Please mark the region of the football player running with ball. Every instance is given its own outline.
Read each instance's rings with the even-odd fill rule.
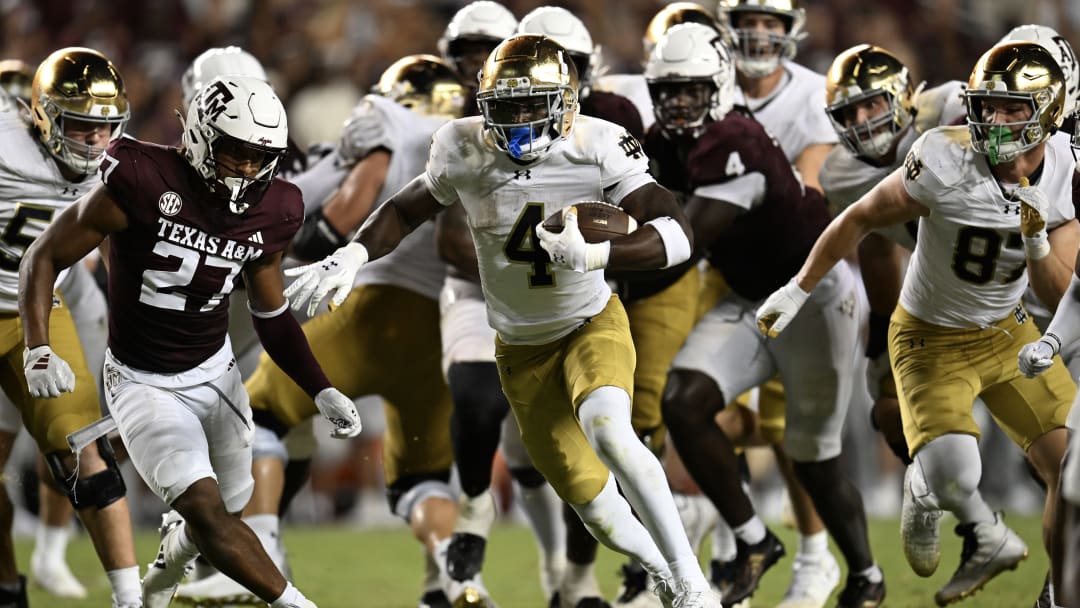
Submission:
[[[239,274],[243,272],[254,323],[264,347],[315,400],[323,414],[336,425],[334,437],[355,437],[361,427],[352,401],[330,386],[282,296],[281,258],[283,250],[302,222],[302,199],[296,187],[273,178],[288,137],[284,108],[266,81],[234,75],[213,80],[198,94],[188,111],[180,150],[130,139],[117,139],[106,152],[101,184],[56,219],[28,251],[21,269],[19,307],[29,349],[49,349],[52,290],[57,274],[109,237],[110,338],[105,367],[106,400],[131,460],[149,487],[174,510],[164,517],[159,553],[143,580],[143,604],[148,608],[167,607],[189,563],[199,554],[275,608],[307,608],[315,605],[283,578],[250,529],[236,516],[252,493],[252,414],[227,335],[228,297]],[[76,388],[67,363],[53,352],[27,373],[59,394]]]
[[[629,421],[635,355],[624,310],[604,280],[602,269],[654,269],[681,263],[692,253],[688,225],[674,197],[647,174],[647,160],[634,139],[612,123],[577,115],[577,73],[565,50],[549,37],[518,34],[499,45],[484,64],[478,96],[484,116],[453,120],[435,133],[426,171],[380,207],[351,242],[320,263],[296,270],[302,275],[290,288],[294,306],[315,306],[332,291],[335,303],[343,301],[360,266],[391,251],[408,233],[448,205],[462,201],[476,246],[480,275],[490,323],[497,333],[496,356],[502,385],[521,429],[522,439],[535,465],[602,543],[641,562],[657,582],[656,593],[668,605],[710,607],[719,605],[689,546],[659,462],[637,438]],[[537,225],[550,215],[583,200],[601,200],[620,205],[643,226],[631,234],[604,243],[586,244],[571,212],[562,233],[552,234]],[[616,486],[615,477],[642,521],[637,520]]]

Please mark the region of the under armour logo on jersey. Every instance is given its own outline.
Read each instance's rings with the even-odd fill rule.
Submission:
[[[211,88],[205,90],[199,107],[201,117],[206,118],[211,122],[216,121],[219,116],[227,110],[227,104],[234,99],[234,96],[223,81],[216,81]],[[231,119],[236,117],[230,115]]]
[[[249,235],[248,241],[253,243],[260,244],[264,243],[263,237],[261,231],[257,231],[250,236]]]
[[[523,178],[527,180],[531,179],[531,170],[528,169],[524,170],[514,170],[514,179],[519,179]]]
[[[1007,203],[1003,205],[1003,213],[1007,215],[1020,215],[1021,211],[1021,205],[1016,204]]]
[[[77,196],[78,192],[77,188],[64,186],[61,190],[61,196]]]
[[[623,133],[623,134],[618,143],[619,147],[625,152],[626,156],[634,159],[638,159],[642,157],[642,148],[639,141],[628,133]]]

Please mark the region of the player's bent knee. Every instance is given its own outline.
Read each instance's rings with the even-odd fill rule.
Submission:
[[[414,509],[428,499],[439,498],[454,501],[455,495],[449,484],[449,471],[442,473],[435,473],[424,476],[413,476],[406,478],[398,479],[387,488],[387,496],[392,512],[407,522],[410,522],[411,515]]]
[[[669,429],[693,427],[704,424],[710,424],[716,413],[723,409],[724,405],[723,395],[713,381],[702,373],[688,370],[673,370],[669,374],[661,405],[663,419]]]
[[[91,507],[98,509],[102,509],[123,498],[126,493],[126,486],[120,471],[113,451],[107,439],[99,438],[96,442],[99,454],[107,468],[91,475],[79,475],[74,472],[69,472],[60,453],[49,453],[45,458],[51,473],[60,490],[65,494],[75,509],[80,510]]]
[[[497,433],[510,408],[509,404],[500,386],[497,365],[493,362],[457,362],[450,365],[448,372],[448,381],[452,399],[455,406],[455,415],[463,417],[472,425],[488,431]]]
[[[534,489],[543,485],[546,481],[542,474],[533,467],[525,467],[521,468],[510,468],[510,474],[513,479],[525,488]]]
[[[239,487],[231,488],[227,495],[223,487],[222,489],[222,500],[228,513],[237,514],[241,512],[247,505],[250,501],[254,490],[254,481],[252,478],[248,484],[239,484]]]
[[[254,435],[252,449],[252,456],[254,460],[269,458],[274,458],[278,459],[284,463],[288,459],[288,455],[285,444],[278,436],[278,435],[268,428],[256,425]]]

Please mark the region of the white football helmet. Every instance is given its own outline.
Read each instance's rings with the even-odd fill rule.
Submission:
[[[1074,50],[1068,41],[1052,28],[1041,25],[1030,24],[1015,27],[997,43],[1020,41],[1035,42],[1047,50],[1060,66],[1065,77],[1065,105],[1063,115],[1067,117],[1080,110],[1080,63]]]
[[[269,80],[263,65],[251,54],[238,46],[211,48],[202,53],[196,58],[182,75],[181,84],[184,107],[188,108],[193,98],[205,85],[218,76],[233,75],[240,75],[254,77],[265,81]]]
[[[592,38],[585,25],[579,18],[564,8],[551,6],[542,6],[528,13],[518,24],[517,33],[545,35],[564,47],[575,64],[578,73],[579,87],[586,88],[592,80],[594,60],[598,53],[598,47],[594,45]]]
[[[464,80],[472,87],[479,75],[467,73],[461,61],[463,53],[461,47],[470,42],[489,42],[492,48],[516,32],[518,21],[508,9],[500,4],[489,0],[477,0],[461,8],[450,21],[437,43],[438,49],[443,58],[459,72]]]
[[[695,136],[701,133],[708,119],[721,120],[733,108],[735,93],[735,68],[719,32],[705,25],[687,22],[673,26],[661,37],[650,55],[645,67],[645,74],[657,121],[666,134],[677,135],[691,134]]]
[[[775,71],[783,59],[792,59],[796,56],[798,42],[808,35],[803,31],[806,19],[805,9],[799,7],[799,0],[719,0],[718,11],[719,21],[734,51],[739,71],[751,78],[761,78]],[[785,34],[781,35],[737,28],[736,23],[741,13],[763,13],[778,16],[785,24]]]
[[[107,141],[95,146],[65,135],[65,121],[70,121],[93,125],[108,125],[111,131],[108,142],[121,136],[130,116],[129,104],[123,80],[113,64],[97,50],[79,47],[69,47],[52,52],[37,68],[30,91],[30,113],[38,139],[56,160],[69,169],[83,176],[96,171],[104,159]]]
[[[230,211],[240,215],[260,200],[276,171],[281,157],[286,151],[288,137],[286,113],[282,104],[266,80],[245,76],[233,75],[216,77],[196,94],[189,107],[183,126],[182,141],[185,157],[214,193],[227,200]],[[261,164],[256,174],[251,177],[236,175],[230,171],[224,176],[215,155],[222,145],[227,145],[261,159]]]

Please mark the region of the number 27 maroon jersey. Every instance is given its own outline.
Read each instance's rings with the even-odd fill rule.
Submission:
[[[275,178],[260,201],[241,215],[230,213],[226,203],[214,195],[177,149],[122,137],[111,144],[101,168],[102,178],[110,194],[127,215],[128,228],[110,236],[108,295],[110,311],[109,346],[114,357],[132,368],[159,373],[175,373],[194,368],[222,348],[227,335],[228,298],[244,265],[283,250],[303,222],[303,201],[297,187]]]

